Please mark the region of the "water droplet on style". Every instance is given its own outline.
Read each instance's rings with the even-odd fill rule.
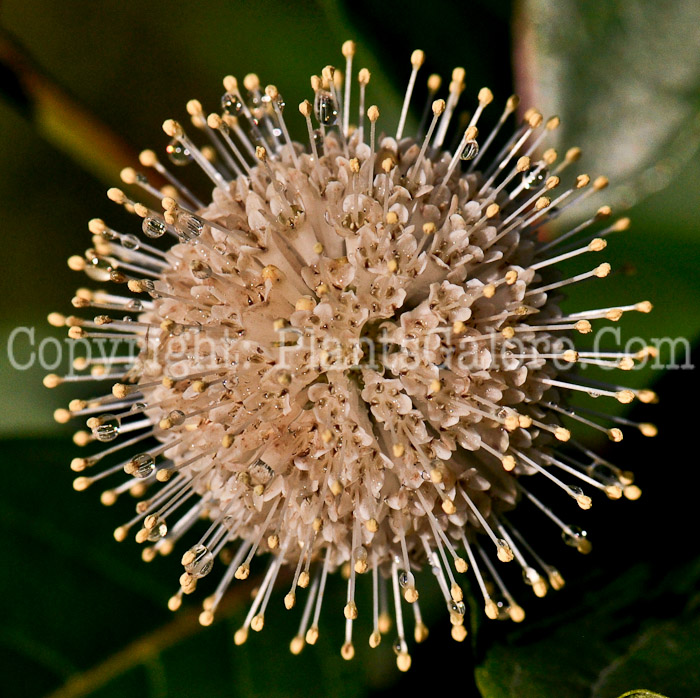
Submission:
[[[100,442],[110,442],[118,437],[120,429],[120,422],[119,418],[112,414],[104,414],[100,419],[100,424],[93,428],[92,431],[93,436]]]
[[[180,410],[173,410],[168,414],[168,419],[175,425],[181,425],[185,420],[185,414]]]
[[[188,215],[182,218],[181,220],[184,224],[186,228],[186,233],[191,237],[199,237],[204,230],[204,223],[200,219],[195,216]]]
[[[464,616],[466,612],[466,607],[463,601],[458,602],[453,600],[447,601],[447,608],[449,612],[457,615]]]
[[[133,474],[135,478],[144,479],[150,477],[156,469],[154,459],[149,453],[142,453],[132,457],[132,462],[136,469]]]
[[[587,532],[578,527],[573,526],[569,526],[567,530],[562,531],[562,539],[568,546],[577,547],[582,539],[587,537]]]
[[[193,561],[185,566],[185,570],[190,574],[198,578],[204,577],[212,570],[214,562],[214,557],[211,551],[205,545],[198,545],[190,548],[189,552],[194,555]]]
[[[177,166],[184,166],[190,163],[192,159],[190,151],[181,143],[176,139],[172,139],[166,147],[166,152],[171,162]]]
[[[461,160],[466,161],[471,160],[476,157],[479,151],[479,146],[476,140],[470,140],[466,142],[465,146],[460,154]]]
[[[164,235],[168,231],[165,223],[155,218],[149,217],[144,219],[142,225],[142,229],[145,235],[150,238],[158,238]]]
[[[365,561],[368,555],[367,550],[362,546],[356,547],[353,553],[354,560]]]
[[[522,174],[522,185],[524,189],[530,189],[535,188],[542,184],[546,180],[548,173],[546,168],[538,165],[531,167]]]
[[[398,580],[401,587],[404,588],[414,585],[414,578],[413,574],[404,570],[401,570],[398,577]]]
[[[168,527],[166,521],[158,516],[155,526],[149,530],[148,537],[148,542],[155,542],[166,536],[168,532]]]
[[[221,97],[221,106],[223,111],[230,115],[235,116],[239,114],[243,107],[242,103],[237,96],[228,92]]]
[[[140,246],[140,241],[136,235],[130,234],[125,234],[121,239],[122,246],[128,249],[133,250],[137,250]]]
[[[314,112],[317,120],[324,125],[332,125],[336,122],[338,114],[338,107],[336,102],[331,93],[324,90],[319,90],[316,94],[314,102]]]

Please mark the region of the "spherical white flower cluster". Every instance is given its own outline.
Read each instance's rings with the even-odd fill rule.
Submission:
[[[215,187],[206,206],[148,150],[140,158],[156,179],[126,169],[123,180],[142,189],[150,204],[139,203],[115,188],[108,195],[142,219],[143,238],[117,232],[101,220],[90,221],[94,247],[68,263],[99,281],[113,280],[137,295],[80,289],[73,305],[107,312],[90,320],[52,315],[75,339],[114,340],[131,336],[139,354],[81,363],[88,379],[117,381],[109,394],[74,402],[56,418],[87,417],[91,432],[77,432],[77,443],[115,442],[102,451],[73,460],[77,490],[124,470],[130,479],[102,494],[106,505],[126,491],[145,496],[133,519],[114,532],[119,541],[134,531],[147,559],[167,553],[205,517],[211,522],[184,554],[180,590],[169,602],[173,610],[215,566],[225,567],[218,588],[206,599],[200,621],[207,626],[232,579],[246,579],[257,554],[267,553],[267,570],[236,642],[262,627],[274,585],[289,568],[288,610],[306,588],[295,652],[316,639],[327,574],[343,567],[347,574],[345,658],[353,657],[353,624],[359,613],[368,619],[371,646],[377,646],[394,618],[399,669],[410,665],[403,613],[410,606],[419,642],[428,634],[419,611],[416,571],[427,563],[448,606],[454,639],[465,638],[463,591],[455,576],[471,568],[490,618],[524,616],[490,557],[519,566],[538,597],[564,584],[558,570],[542,561],[507,515],[521,500],[550,519],[569,544],[586,553],[590,546],[584,532],[561,521],[523,482],[538,473],[586,510],[593,501],[575,482],[614,498],[639,496],[631,477],[570,438],[570,427],[580,423],[621,439],[619,427],[604,426],[569,407],[568,394],[577,390],[626,402],[653,399],[653,393],[591,383],[569,369],[602,363],[628,370],[639,356],[601,354],[577,349],[571,338],[591,332],[593,319],[617,320],[625,310],[649,311],[649,303],[563,315],[558,305],[565,286],[609,274],[606,262],[565,280],[552,271],[558,261],[603,251],[607,234],[627,228],[626,218],[590,235],[588,229],[611,215],[608,207],[552,242],[542,242],[540,232],[558,213],[606,186],[606,179],[580,175],[566,188],[560,178],[581,152],[573,148],[562,158],[542,143],[559,122],[528,110],[509,138],[500,129],[518,108],[512,96],[493,129],[482,138],[477,124],[494,97],[487,88],[479,91],[477,109],[451,149],[444,146],[464,84],[464,71],[456,68],[445,99],[436,99],[441,80],[431,75],[424,120],[415,138],[403,134],[423,53],[416,50],[398,129],[383,128],[377,106],[364,110],[370,73],[359,71],[358,124],[351,126],[354,44],[345,43],[346,78],[330,66],[312,80],[315,101],[299,105],[308,131],[308,146],[290,140],[279,91],[248,75],[242,92],[235,78],[226,77],[221,113],[206,116],[196,100],[187,105],[194,124],[211,142],[198,148],[178,122],[166,121],[170,159],[177,165],[193,160]],[[354,589],[363,575],[371,577],[373,608],[358,610]],[[95,464],[111,458],[117,463],[95,476],[87,474]],[[84,378],[48,376],[47,386]],[[388,612],[386,581],[393,597],[393,615]],[[653,425],[639,424],[642,434],[653,435]]]

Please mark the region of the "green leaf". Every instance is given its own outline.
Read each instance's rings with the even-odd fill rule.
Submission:
[[[3,694],[30,698],[49,694],[52,698],[121,697],[145,698],[191,696],[337,696],[351,698],[364,694],[368,686],[380,687],[397,677],[389,641],[371,653],[363,637],[356,642],[357,660],[348,663],[339,656],[343,638],[343,585],[330,580],[325,605],[338,611],[322,614],[319,643],[294,657],[287,648],[296,632],[302,608],[287,612],[282,604],[283,589],[273,594],[263,632],[253,633],[244,646],[234,646],[233,633],[242,624],[256,580],[235,583],[221,605],[214,625],[204,629],[197,621],[206,584],[173,615],[165,608],[168,597],[177,590],[180,567],[178,554],[146,564],[140,560],[137,547],[133,542],[115,543],[110,531],[133,513],[133,502],[119,502],[112,508],[100,507],[96,491],[72,492],[67,464],[75,447],[64,441],[35,439],[2,442],[2,452],[6,468],[0,498],[0,553],[8,572],[0,577],[0,614],[3,618],[0,646],[15,668],[3,677]]]
[[[558,114],[562,119],[562,143],[565,148],[577,143],[585,150],[580,166],[594,174],[606,174],[618,188],[613,192],[613,202],[636,200],[668,183],[676,171],[692,157],[700,141],[700,119],[696,116],[700,102],[700,56],[697,51],[700,34],[700,5],[692,0],[678,0],[672,3],[660,3],[653,0],[598,0],[582,3],[575,0],[522,0],[516,20],[516,63],[524,95],[547,115]]]
[[[691,698],[693,689],[700,685],[700,611],[687,609],[677,617],[661,621],[645,619],[640,612],[641,605],[631,602],[630,595],[643,593],[649,582],[649,572],[640,565],[599,590],[588,595],[584,607],[567,621],[557,617],[539,626],[536,632],[540,637],[532,642],[498,643],[488,652],[486,662],[476,670],[477,682],[485,698],[498,698],[516,695],[524,698],[563,695],[569,697],[612,698],[633,685],[642,683],[653,686],[674,696]],[[697,567],[684,569],[690,579],[700,580]],[[661,605],[663,596],[656,599]],[[532,628],[524,634],[533,634]]]
[[[572,0],[519,0],[515,19],[514,54],[518,90],[525,106],[538,106],[546,116],[557,113],[563,121],[557,132],[561,151],[578,144],[584,155],[569,171],[608,175],[612,186],[560,217],[560,231],[580,223],[584,208],[611,204],[615,215],[632,203],[636,204],[624,214],[631,218],[630,230],[608,237],[608,247],[592,263],[609,261],[614,273],[631,266],[635,274],[612,273],[608,278],[568,287],[565,308],[573,312],[588,308],[603,308],[649,300],[655,307],[650,315],[630,311],[612,329],[621,331],[621,346],[606,338],[608,349],[622,351],[629,340],[636,351],[646,342],[661,346],[661,357],[653,365],[615,379],[634,387],[643,387],[671,362],[671,342],[675,342],[675,359],[684,363],[682,340],[700,335],[700,313],[694,300],[700,291],[695,272],[700,242],[697,225],[700,199],[692,194],[700,185],[700,162],[694,157],[700,138],[700,58],[695,48],[700,36],[700,4],[691,0],[680,0],[669,5],[648,0],[593,0],[583,3]],[[581,258],[561,267],[566,276],[583,271]],[[612,374],[600,371],[596,378],[609,381]],[[610,323],[594,322],[594,332]],[[617,404],[612,411],[623,412],[625,408]],[[654,191],[669,183],[664,191]]]
[[[644,494],[638,502],[595,503],[596,513],[585,525],[593,544],[593,553],[577,563],[563,559],[559,567],[568,581],[564,590],[534,605],[523,602],[529,616],[525,623],[510,632],[495,630],[489,625],[482,626],[476,647],[479,658],[476,679],[484,698],[522,697],[613,698],[637,686],[676,698],[696,698],[700,679],[700,561],[692,535],[700,475],[694,467],[683,468],[683,450],[672,451],[674,440],[695,429],[694,411],[674,408],[682,404],[683,396],[698,388],[698,378],[695,374],[672,370],[655,388],[669,407],[640,406],[630,417],[659,423],[660,439],[629,438],[605,455],[621,467],[633,469]],[[691,360],[696,363],[700,352],[696,351]]]

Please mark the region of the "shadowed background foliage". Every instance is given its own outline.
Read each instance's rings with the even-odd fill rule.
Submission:
[[[197,600],[174,617],[164,608],[181,567],[175,558],[144,565],[134,545],[116,546],[109,532],[129,514],[129,503],[104,511],[93,492],[80,495],[70,489],[71,432],[53,423],[52,412],[70,399],[70,390],[45,391],[40,368],[19,372],[9,366],[6,341],[17,326],[36,327],[36,343],[53,332],[44,321],[49,310],[67,311],[74,290],[86,281],[66,268],[64,259],[88,246],[87,219],[102,215],[126,232],[134,224],[103,196],[117,172],[143,146],[162,150],[167,141],[159,126],[166,117],[183,118],[185,101],[196,96],[209,110],[218,107],[222,75],[258,71],[264,83],[275,82],[291,107],[309,94],[308,78],[330,62],[341,63],[340,44],[349,37],[359,42],[357,61],[372,71],[370,102],[379,103],[388,124],[398,112],[412,48],[424,48],[428,60],[423,76],[465,65],[468,96],[487,83],[500,103],[515,89],[563,120],[562,145],[592,146],[581,170],[613,175],[609,199],[622,205],[638,200],[629,212],[634,226],[605,251],[614,268],[636,268],[572,292],[571,308],[597,307],[649,298],[656,307],[651,315],[634,314],[622,322],[624,337],[696,337],[699,331],[700,169],[696,153],[700,121],[700,12],[695,2],[681,0],[668,7],[645,0],[526,0],[515,6],[506,1],[373,3],[326,0],[286,3],[277,0],[178,2],[6,0],[0,5],[0,201],[2,205],[3,261],[0,279],[0,422],[5,480],[0,494],[0,548],[7,563],[0,587],[3,694],[13,696],[168,696],[363,696],[381,692],[411,693],[418,685],[489,698],[548,696],[612,698],[640,686],[676,698],[700,696],[700,615],[697,592],[700,565],[693,512],[699,482],[689,438],[696,373],[674,369],[664,377],[647,369],[628,375],[634,385],[660,380],[661,406],[647,408],[642,419],[659,422],[660,436],[652,442],[633,435],[611,451],[615,461],[637,471],[645,496],[637,503],[597,501],[585,521],[596,546],[593,554],[582,560],[542,532],[568,582],[566,590],[537,603],[524,600],[529,619],[517,628],[482,623],[482,611],[474,609],[470,641],[453,644],[439,603],[423,610],[434,619],[429,642],[414,648],[412,673],[403,677],[395,668],[389,642],[372,654],[357,642],[359,660],[348,664],[339,657],[343,619],[328,609],[342,605],[340,584],[332,588],[318,645],[293,658],[286,650],[297,620],[284,612],[269,613],[266,630],[235,649],[231,638],[245,611],[251,586],[236,588],[212,629],[197,626]],[[15,358],[28,361],[31,347],[18,339]],[[302,124],[292,117],[293,132],[303,138]]]

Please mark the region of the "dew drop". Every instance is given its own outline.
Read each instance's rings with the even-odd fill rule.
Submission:
[[[449,600],[446,605],[449,613],[464,616],[466,612],[466,607],[463,601],[458,602],[453,600]]]
[[[362,546],[360,546],[354,549],[353,555],[354,559],[360,561],[366,561],[368,554],[366,548]]]
[[[131,234],[127,234],[122,237],[121,242],[123,247],[127,249],[133,250],[137,250],[140,246],[140,241],[136,235]]]
[[[139,312],[143,310],[143,302],[138,299],[131,299],[126,303],[126,307],[128,310],[139,311]]]
[[[323,90],[319,90],[316,94],[314,102],[314,112],[317,120],[322,124],[327,126],[335,124],[338,114],[338,105],[330,92]]]
[[[193,561],[185,565],[185,569],[188,573],[197,578],[202,578],[211,572],[214,562],[214,557],[211,551],[205,545],[198,545],[191,548],[189,551],[194,557]]]
[[[160,517],[157,517],[155,526],[149,530],[148,537],[148,542],[155,542],[166,536],[168,532],[168,527],[166,521]]]
[[[578,527],[573,526],[569,526],[567,530],[562,531],[562,540],[568,545],[572,547],[579,547],[581,540],[587,538],[587,532]]]
[[[118,236],[117,235],[114,231],[108,228],[106,228],[101,232],[101,236],[104,240],[109,241],[111,241],[116,240]]]
[[[187,216],[180,220],[185,223],[186,231],[187,235],[193,237],[199,237],[204,230],[204,224],[198,217],[194,216]]]
[[[180,410],[173,410],[169,413],[168,418],[174,425],[178,426],[182,424],[185,420],[185,414]]]
[[[166,147],[166,152],[171,162],[177,166],[184,166],[190,163],[192,159],[190,151],[181,143],[176,139],[172,139]]]
[[[92,431],[93,436],[100,442],[110,442],[118,437],[120,429],[120,422],[119,418],[112,414],[105,414],[100,417],[100,424],[93,428]]]
[[[229,92],[225,92],[221,99],[221,107],[223,111],[230,115],[234,116],[238,115],[242,111],[243,105],[239,98],[234,94]]]
[[[399,583],[402,588],[411,587],[415,585],[415,580],[413,574],[404,570],[399,571],[398,579]]]
[[[89,258],[89,265],[86,267],[85,272],[91,279],[98,281],[105,281],[110,280],[113,269],[112,264],[106,259],[96,256]]]
[[[536,187],[543,183],[546,180],[548,173],[546,168],[538,165],[531,167],[522,174],[522,185],[524,189],[531,189]]]
[[[158,238],[164,235],[167,230],[165,223],[155,218],[148,217],[143,220],[142,229],[145,235],[150,238]]]
[[[160,294],[155,290],[155,283],[149,279],[145,279],[141,281],[142,286],[148,293],[151,297],[155,299],[160,298]]]
[[[479,146],[476,140],[470,140],[466,142],[465,146],[460,154],[461,160],[466,161],[471,160],[475,158],[479,151]]]
[[[132,462],[136,469],[133,474],[135,478],[144,479],[150,477],[156,469],[154,459],[149,453],[142,453],[132,457]]]

